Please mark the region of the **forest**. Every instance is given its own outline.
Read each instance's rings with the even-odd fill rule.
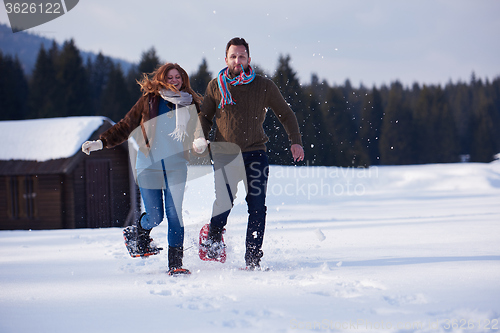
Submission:
[[[491,81],[479,79],[472,72],[469,82],[450,82],[443,86],[415,83],[409,88],[397,81],[385,86],[368,88],[363,86],[354,89],[347,79],[343,85],[331,86],[316,74],[311,74],[311,83],[301,84],[293,68],[289,54],[278,58],[278,65],[273,74],[266,73],[254,64],[256,72],[273,80],[297,116],[303,139],[306,160],[297,165],[355,167],[367,167],[371,165],[397,165],[466,162],[491,162],[500,149],[500,75]],[[117,122],[127,113],[141,95],[137,81],[143,73],[152,73],[162,62],[153,47],[142,54],[141,61],[125,73],[120,66],[101,53],[94,60],[84,59],[72,39],[59,46],[53,42],[51,49],[40,48],[34,70],[29,76],[25,74],[18,58],[0,53],[0,120],[14,120],[74,116],[105,116]],[[271,164],[293,165],[285,131],[272,111],[268,110],[264,127],[270,139],[267,145]],[[193,89],[203,95],[207,85],[216,73],[209,72],[206,60],[202,59],[197,71],[189,74]]]

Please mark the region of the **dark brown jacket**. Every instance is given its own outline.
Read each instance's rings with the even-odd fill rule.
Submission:
[[[229,90],[235,103],[234,105],[226,105],[224,109],[218,109],[221,98],[221,94],[217,83],[217,79],[213,79],[208,85],[199,117],[206,138],[213,124],[213,118],[216,117],[217,129],[214,142],[229,142],[237,144],[243,152],[266,149],[265,144],[269,139],[264,131],[263,126],[267,110],[272,109],[284,127],[292,144],[302,145],[301,135],[296,117],[282,96],[276,85],[269,79],[256,75],[255,79],[250,84],[235,86],[229,86]]]
[[[133,131],[140,126],[144,137],[145,147],[139,147],[146,155],[150,148],[150,144],[154,138],[150,133],[150,138],[146,133],[145,123],[157,116],[158,116],[159,103],[161,96],[150,94],[146,96],[141,96],[137,102],[125,116],[125,117],[109,129],[101,134],[99,139],[103,142],[103,147],[111,148],[124,142],[128,139]],[[195,117],[191,117],[189,122],[193,124],[189,127],[196,128],[194,137],[191,135],[189,140],[184,140],[184,145],[187,151],[189,151],[194,138],[204,136],[203,135]],[[195,108],[199,111],[198,104]]]

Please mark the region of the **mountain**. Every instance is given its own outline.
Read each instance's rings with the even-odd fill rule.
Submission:
[[[45,49],[49,49],[54,41],[53,39],[50,39],[26,32],[21,32],[13,33],[10,27],[5,24],[0,24],[0,52],[5,55],[17,56],[21,63],[24,71],[26,75],[30,75],[35,65],[38,54],[41,47],[43,45]],[[111,58],[114,63],[120,64],[123,71],[127,73],[130,68],[133,64],[121,59]],[[89,57],[93,61],[97,55],[95,53],[80,51],[84,64]],[[61,44],[57,44],[60,48]]]

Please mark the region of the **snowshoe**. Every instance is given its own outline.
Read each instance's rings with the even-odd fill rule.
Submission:
[[[169,270],[167,274],[171,276],[176,275],[188,275],[192,273],[189,270],[182,268],[183,250],[183,246],[174,247],[170,246],[168,248],[168,254]]]
[[[170,268],[167,274],[170,276],[183,275],[190,275],[191,273],[188,269],[180,268]]]
[[[201,260],[206,261],[215,261],[223,263],[226,261],[226,247],[224,243],[224,239],[222,235],[224,233],[224,229],[221,233],[221,240],[219,241],[214,240],[208,237],[209,230],[210,224],[206,224],[201,228],[199,236],[199,256]]]
[[[126,247],[131,257],[145,257],[158,254],[164,248],[156,247],[154,244],[152,239],[149,235],[149,230],[144,231],[144,229],[140,230],[136,225],[126,227],[123,231],[123,234]]]

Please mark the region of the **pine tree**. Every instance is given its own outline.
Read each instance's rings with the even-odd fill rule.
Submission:
[[[88,80],[81,56],[79,51],[75,45],[73,40],[64,43],[60,54],[58,58],[57,67],[57,78],[59,82],[59,89],[57,105],[60,111],[60,116],[80,116],[93,114],[89,100],[89,85]]]
[[[474,105],[472,125],[471,161],[480,162],[489,162],[493,160],[493,156],[499,152],[500,148],[498,129],[500,125],[500,117],[498,109],[495,108],[495,99],[490,94],[492,91],[489,84],[485,85],[480,80],[476,80],[474,79],[471,83],[474,92]]]
[[[468,85],[464,83],[453,84],[449,83],[445,88],[445,92],[453,119],[456,126],[459,143],[459,154],[466,156],[466,155],[470,154],[472,138],[472,113],[473,105],[472,91]]]
[[[132,65],[134,66],[131,66],[127,74],[126,79],[127,90],[129,91],[129,102],[131,103],[135,103],[139,99],[141,95],[140,86],[139,86],[137,81],[141,79],[141,74],[137,69],[137,65]]]
[[[295,107],[299,107],[302,101],[302,91],[301,86],[296,73],[292,68],[290,63],[292,58],[288,55],[285,57],[280,55],[278,62],[278,66],[274,75],[272,79],[280,90],[283,96],[293,109]]]
[[[325,165],[324,155],[325,142],[328,138],[327,132],[322,117],[321,103],[312,92],[317,87],[313,88],[312,84],[317,85],[317,82],[313,82],[310,86],[305,88],[305,93],[304,104],[306,108],[303,112],[303,120],[301,128],[302,137],[306,159],[307,162],[311,165]]]
[[[328,150],[330,137],[323,118],[322,105],[324,104],[326,92],[325,90],[328,89],[328,84],[324,81],[320,83],[317,76],[313,74],[311,77],[311,85],[302,88],[304,92],[304,104],[306,107],[306,116],[301,127],[302,139],[303,141],[306,160],[310,165],[328,165],[328,154],[324,154]]]
[[[270,78],[271,76],[267,74],[263,68],[257,64],[256,64],[252,62],[252,65],[251,65],[254,70],[255,74],[258,75],[268,78],[268,77]]]
[[[50,51],[45,51],[43,44],[40,49],[30,82],[30,95],[28,100],[29,112],[29,118],[45,118],[58,116],[56,104],[58,97],[58,82],[56,76],[56,72],[53,54],[54,50]]]
[[[151,47],[150,49],[142,53],[141,60],[137,66],[132,66],[129,71],[127,75],[127,87],[130,94],[130,102],[135,103],[139,99],[141,95],[140,87],[137,82],[142,79],[144,74],[148,75],[155,71],[159,67],[162,62],[159,58],[154,47]]]
[[[357,142],[357,138],[355,126],[351,112],[348,108],[342,88],[337,87],[329,88],[326,102],[323,106],[323,121],[328,133],[325,137],[326,142],[324,144],[327,149],[325,153],[329,155],[328,161],[328,165],[334,165],[344,167],[349,167],[360,164],[358,162],[360,156],[360,148]],[[328,148],[328,136],[330,139]]]
[[[22,67],[18,58],[16,56],[13,60],[11,56],[4,56],[0,51],[0,120],[16,120],[25,119],[27,112],[27,105],[26,101],[29,93],[28,83],[24,74]]]
[[[492,162],[494,154],[498,153],[498,150],[493,133],[495,130],[492,125],[491,117],[491,113],[493,113],[493,109],[491,104],[483,104],[475,113],[473,119],[473,138],[471,150],[471,161],[478,162]]]
[[[455,123],[450,108],[449,104],[441,87],[430,87],[424,86],[420,93],[420,96],[414,114],[414,119],[416,132],[415,136],[417,163],[446,163],[458,161],[459,153],[459,141]]]
[[[415,163],[414,136],[414,130],[411,109],[408,105],[403,87],[399,82],[395,82],[391,87],[388,98],[388,103],[385,109],[385,115],[383,119],[381,136],[380,141],[380,146],[381,164],[390,165],[398,165],[411,164]]]
[[[114,68],[114,64],[110,58],[105,56],[100,52],[95,59],[94,62],[88,61],[87,68],[87,73],[89,80],[89,91],[91,107],[92,109],[91,114],[96,115],[102,115],[100,108],[101,101],[103,90],[107,86],[111,72]]]
[[[120,65],[112,65],[106,85],[103,90],[100,102],[100,114],[109,118],[116,122],[123,118],[133,105],[129,102],[128,95],[128,91],[123,72]]]
[[[434,148],[438,148],[435,151],[432,162],[441,163],[451,163],[459,161],[460,145],[458,133],[451,109],[445,95],[444,91],[439,86],[436,91],[432,111],[432,121],[435,125],[436,141]]]
[[[365,147],[368,155],[369,165],[376,165],[380,164],[380,152],[379,145],[383,119],[384,115],[384,110],[382,104],[382,98],[380,92],[374,87],[371,93],[366,95],[362,109],[361,117],[360,140],[361,144]]]
[[[208,84],[211,80],[212,79],[212,75],[210,71],[208,71],[208,67],[207,62],[205,58],[204,57],[199,67],[197,72],[192,74],[190,77],[190,81],[192,89],[196,92],[202,95],[206,94],[205,93],[206,88]]]
[[[433,118],[434,98],[432,89],[424,85],[413,113],[413,117],[415,126],[415,143],[416,159],[417,163],[432,163],[433,159],[436,155],[437,146],[437,132],[436,134],[437,125]]]
[[[291,108],[295,112],[301,131],[305,121],[307,121],[307,115],[304,109],[302,90],[299,81],[295,72],[290,66],[291,56],[280,56],[278,67],[272,79],[278,87],[282,95]],[[270,164],[291,165],[292,161],[290,150],[290,141],[286,132],[276,116],[273,112],[268,112],[264,125],[264,130],[270,139],[266,146],[269,153]]]
[[[138,68],[137,68],[140,73],[144,73],[149,74],[155,71],[159,66],[162,62],[159,58],[154,47],[151,47],[150,49],[144,52],[143,52],[140,63],[138,64]]]
[[[349,80],[346,80],[342,89],[343,95],[347,105],[347,110],[351,113],[357,128],[359,128],[361,124],[362,111],[363,107],[364,98],[369,92],[361,85],[359,89],[353,88]]]

